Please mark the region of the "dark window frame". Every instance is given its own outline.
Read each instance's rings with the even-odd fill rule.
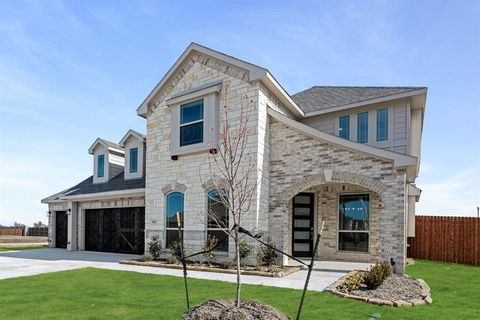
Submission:
[[[182,211],[180,211],[181,221],[181,230],[183,233],[184,225],[185,202],[185,194],[181,192],[177,191],[169,192],[165,197],[165,222],[166,220],[165,229],[165,247],[168,248],[171,242],[178,239],[178,227],[175,221],[175,226],[173,227],[169,225],[169,201],[172,196],[182,195]],[[172,239],[169,239],[169,235],[173,235]],[[174,220],[176,221],[176,216]]]
[[[205,119],[205,102],[203,98],[179,105],[179,147],[183,147],[203,143],[204,141]],[[183,108],[191,107],[197,104],[200,104],[201,108],[201,113],[200,111],[201,118],[187,122],[183,122],[182,116],[182,112]],[[182,141],[183,133],[184,128],[192,127],[197,127],[201,125],[201,136],[194,140],[186,141]]]
[[[105,155],[103,154],[97,156],[97,178],[103,178],[105,175]],[[100,167],[100,160],[101,160],[102,164]]]
[[[376,140],[377,142],[382,141],[388,141],[389,137],[389,109],[390,108],[386,107],[385,108],[377,109],[376,112]],[[382,114],[383,111],[385,115],[382,115],[382,119],[378,116]],[[380,130],[382,130],[385,132],[380,132]]]
[[[368,143],[369,119],[369,112],[367,111],[363,112],[357,113],[357,142],[360,143]],[[362,135],[361,133],[361,121],[363,121],[366,123],[363,123],[364,127],[364,131]],[[360,119],[365,116],[366,116],[366,119]]]
[[[131,148],[129,151],[130,160],[129,167],[129,172],[132,173],[137,173],[138,171],[138,149],[136,146],[135,148]],[[135,158],[135,167],[133,168],[132,166],[134,162],[131,160]],[[132,152],[135,151],[135,157],[132,157]]]
[[[350,138],[350,115],[343,115],[339,117],[339,122],[338,133],[339,137],[349,140]],[[346,119],[346,127],[343,127],[342,124],[344,119]]]
[[[220,201],[213,200],[210,194],[213,192],[218,192],[218,190],[214,188],[207,192],[207,214],[206,235],[208,239],[210,232],[214,233],[222,232],[223,234],[221,239],[216,238],[218,241],[225,239],[226,244],[224,246],[220,245],[213,251],[220,252],[229,252],[229,238],[225,232],[229,230],[230,220],[230,214],[228,208]],[[210,211],[210,207],[213,201],[215,201],[215,204],[223,206],[223,209],[226,210],[226,218],[225,225],[223,228],[216,223],[214,219],[211,218],[209,213]],[[217,225],[214,227],[211,226],[211,220]],[[227,192],[224,188],[222,192]]]
[[[337,233],[337,252],[352,252],[362,254],[366,254],[370,253],[370,231],[371,211],[372,207],[371,202],[372,196],[371,198],[371,193],[367,192],[355,192],[351,193],[344,193],[338,194],[337,201],[337,226],[338,224]],[[355,197],[353,196],[362,197],[368,197],[368,215],[367,228],[362,230],[354,230],[342,229],[340,222],[340,203],[342,197]],[[346,234],[366,234],[366,250],[345,250],[341,249],[341,233]]]

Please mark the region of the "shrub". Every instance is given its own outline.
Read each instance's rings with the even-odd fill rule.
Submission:
[[[385,262],[381,263],[377,263],[370,268],[370,270],[365,273],[363,277],[365,285],[366,285],[368,289],[374,289],[381,285],[385,279],[385,278],[389,276],[391,272],[391,267],[389,263]]]
[[[356,290],[360,287],[363,282],[364,281],[362,276],[357,273],[350,275],[346,277],[344,281],[338,288],[341,291],[348,292]]]
[[[181,242],[179,241],[172,241],[172,243],[168,247],[172,256],[173,257],[169,258],[169,262],[180,262],[181,260]],[[183,250],[183,255],[185,256],[189,255],[185,247]]]
[[[250,244],[245,241],[241,241],[239,244],[240,248],[239,249],[240,260],[241,264],[244,264],[245,259],[249,257],[252,252],[254,248],[254,245]]]
[[[140,259],[145,262],[154,260],[154,258],[152,254],[148,252],[144,254],[143,254]]]
[[[159,260],[161,255],[163,251],[162,244],[162,242],[160,241],[158,236],[153,236],[151,240],[151,241],[148,242],[148,253],[151,254],[152,258],[155,260]]]
[[[278,256],[277,252],[271,248],[266,246],[261,246],[260,249],[260,256],[262,264],[262,265],[269,266],[276,265],[276,259]],[[273,247],[275,247],[276,244],[270,236],[268,236],[265,242],[269,245]]]
[[[236,265],[236,261],[232,259],[227,259],[223,261],[222,260],[221,267],[224,269],[231,269],[235,267]]]
[[[206,240],[204,244],[203,249],[204,251],[208,251],[215,247],[217,245],[218,241],[218,240],[215,236],[211,235],[209,235]],[[215,258],[215,256],[213,252],[211,251],[209,252],[204,252],[203,255],[205,259],[205,262],[210,265],[214,262]]]

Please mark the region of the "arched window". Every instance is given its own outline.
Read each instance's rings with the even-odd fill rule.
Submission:
[[[183,229],[184,217],[184,197],[183,193],[177,192],[171,192],[166,197],[166,247],[169,247],[172,242],[179,240],[178,229],[176,217],[177,212],[180,212],[181,225]]]
[[[208,192],[207,236],[212,236],[216,238],[220,243],[216,249],[216,251],[221,251],[228,252],[228,240],[229,238],[225,232],[229,230],[229,214],[228,209],[224,201],[228,201],[228,192],[224,189],[221,190],[222,194],[217,189],[213,189]]]

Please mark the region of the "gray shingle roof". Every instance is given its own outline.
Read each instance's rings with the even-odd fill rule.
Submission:
[[[116,143],[103,139],[101,139],[102,141],[110,147],[118,149],[123,149],[123,147]]]
[[[336,107],[370,100],[408,92],[421,89],[425,89],[425,87],[376,87],[332,86],[315,86],[311,88],[297,93],[292,96],[292,98],[302,110],[306,113],[323,110]]]
[[[140,189],[145,188],[145,177],[140,178],[136,179],[132,179],[124,180],[124,173],[123,171],[109,181],[104,183],[93,184],[93,175],[83,181],[72,187],[49,197],[43,200],[57,200],[64,196],[68,196],[86,194],[90,194],[106,192],[115,191],[135,189]]]

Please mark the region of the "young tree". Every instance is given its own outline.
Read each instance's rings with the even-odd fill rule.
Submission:
[[[219,217],[218,213],[209,206],[208,217],[234,241],[235,245],[235,252],[237,283],[236,288],[236,306],[240,307],[241,279],[241,267],[240,246],[241,236],[239,229],[243,221],[250,212],[254,200],[254,196],[258,183],[255,173],[256,165],[256,160],[251,152],[247,147],[249,128],[249,121],[252,109],[252,102],[247,95],[243,96],[238,111],[228,104],[228,84],[222,89],[221,112],[218,150],[210,153],[209,161],[210,167],[210,178],[214,185],[215,197],[210,197],[209,201],[215,201],[224,206],[233,220],[229,224],[227,219]]]

